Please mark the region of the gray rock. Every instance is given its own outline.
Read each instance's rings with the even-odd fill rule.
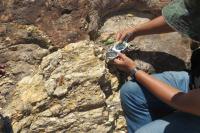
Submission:
[[[45,88],[49,96],[53,95],[55,88],[56,90],[57,85],[56,81],[54,79],[50,79],[46,82],[45,83]]]
[[[63,86],[59,86],[61,87],[57,87],[53,94],[54,96],[61,97],[65,95],[66,93],[67,95],[68,89]]]
[[[21,24],[32,24],[37,25],[41,30],[45,31],[55,45],[63,47],[67,41],[69,43],[74,42],[78,40],[87,39],[90,37],[94,39],[97,35],[98,30],[99,26],[104,19],[101,19],[108,15],[113,14],[113,13],[121,10],[133,8],[142,11],[150,11],[155,14],[159,14],[162,7],[168,3],[166,2],[161,2],[158,0],[108,0],[104,1],[100,0],[94,0],[90,1],[86,0],[79,1],[69,0],[67,1],[63,0],[55,1],[37,0],[29,1],[25,0],[19,1],[11,0],[9,3],[5,0],[1,0],[3,1],[0,7],[2,7],[1,13],[0,22],[7,22],[14,21]]]

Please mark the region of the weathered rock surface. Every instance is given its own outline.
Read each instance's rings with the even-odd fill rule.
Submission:
[[[117,120],[116,113],[119,112],[119,108],[112,110],[115,106],[120,106],[118,99],[114,105],[114,100],[109,103],[106,103],[106,96],[112,94],[112,86],[117,86],[117,79],[111,76],[106,70],[104,62],[98,59],[94,54],[94,50],[95,46],[94,43],[87,41],[77,43],[68,45],[64,48],[45,57],[42,62],[36,74],[32,76],[25,77],[18,83],[11,101],[10,104],[6,105],[4,109],[6,115],[12,117],[13,129],[16,132],[25,132],[28,128],[30,132],[53,132],[58,131],[65,132],[63,131],[78,132],[92,132],[96,131],[103,132],[114,131],[116,125],[112,124]],[[100,84],[106,82],[107,86]],[[123,128],[120,125],[118,129]]]
[[[48,38],[34,26],[26,26],[15,24],[10,24],[0,24],[1,33],[2,33],[0,37],[0,63],[4,63],[7,65],[6,70],[6,75],[3,77],[1,77],[0,89],[1,93],[0,96],[2,100],[0,102],[0,106],[2,107],[9,101],[6,101],[12,97],[12,90],[16,87],[16,83],[21,80],[24,76],[27,76],[33,73],[41,62],[42,58],[50,53],[50,46],[48,43]]]
[[[98,132],[102,133],[109,132],[126,132],[126,124],[120,104],[119,93],[119,88],[124,75],[113,68],[109,71],[105,62],[105,52],[110,46],[101,43],[102,38],[112,38],[117,31],[130,26],[145,22],[154,17],[155,13],[159,14],[160,9],[165,3],[161,4],[158,0],[152,0],[148,1],[144,0],[137,1],[131,0],[96,0],[92,1],[82,0],[46,0],[25,0],[21,1],[17,0],[1,0],[0,5],[0,63],[6,63],[6,75],[0,78],[0,113],[5,117],[0,119],[0,130],[5,121],[11,124],[13,132],[21,132],[25,133],[34,132]],[[176,32],[170,34],[154,35],[138,37],[132,42],[131,51],[126,54],[136,60],[139,67],[149,72],[169,70],[181,70],[187,67],[191,53],[190,50],[189,41]],[[139,12],[135,10],[125,10],[133,7],[146,12]],[[119,10],[121,11],[114,14],[109,14]],[[91,42],[89,38],[96,40]],[[1,131],[8,131],[6,128]],[[147,12],[145,11],[150,11],[154,14]],[[64,47],[59,49],[56,47]]]
[[[118,79],[110,74],[106,68],[104,62],[94,55],[97,48],[102,50],[103,48],[95,46],[95,42],[85,41],[81,41],[81,42],[69,44],[66,47],[44,57],[39,67],[34,75],[25,77],[17,83],[16,90],[14,88],[12,97],[8,103],[1,111],[5,116],[9,116],[12,122],[14,132],[54,132],[58,131],[63,132],[107,132],[111,132],[126,131],[125,121],[123,115],[120,104],[118,89],[119,85]]]
[[[140,10],[148,10],[158,13],[161,8],[167,2],[160,2],[160,0],[91,0],[32,0],[1,0],[0,5],[0,22],[14,22],[22,24],[33,24],[37,26],[45,32],[49,36],[56,46],[63,46],[66,42],[70,43],[72,42],[76,42],[77,40],[86,39],[90,37],[94,38],[97,31],[101,22],[103,17],[115,11],[130,8],[136,8]]]

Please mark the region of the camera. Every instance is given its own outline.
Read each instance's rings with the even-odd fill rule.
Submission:
[[[118,42],[112,47],[107,51],[106,56],[107,61],[114,60],[118,55],[118,53],[122,53],[126,51],[129,45],[126,41],[122,41],[124,42]]]

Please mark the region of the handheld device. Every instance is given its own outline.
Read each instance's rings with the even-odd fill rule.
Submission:
[[[106,59],[109,60],[114,60],[118,55],[118,53],[122,53],[126,51],[125,50],[129,47],[128,40],[130,36],[131,35],[128,35],[123,42],[117,42],[114,46],[110,48],[106,54]]]

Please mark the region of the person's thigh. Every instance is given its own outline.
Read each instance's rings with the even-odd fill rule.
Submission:
[[[133,81],[129,81],[122,86],[120,90],[120,95],[122,107],[125,114],[126,119],[129,132],[133,132],[137,129],[153,120],[157,119],[166,115],[175,110],[166,104],[161,101],[153,95],[144,87],[136,81],[132,80]],[[153,74],[154,77],[163,82],[179,89],[183,91],[183,92],[187,92],[189,87],[189,78],[188,73],[184,72],[165,72],[163,73],[157,74]]]
[[[158,120],[156,120],[147,124],[136,131],[135,133],[200,133],[200,117],[185,113],[179,112],[177,112],[170,115]]]
[[[138,82],[138,84],[141,88],[141,89],[140,97],[143,97],[141,98],[147,105],[152,118],[152,120],[154,120],[161,117],[166,114],[171,112],[175,110],[174,109],[160,100],[148,91],[148,89],[144,87],[140,84]],[[169,72],[165,72],[157,74],[153,74],[152,76],[161,81],[178,89],[182,91],[183,92],[187,93],[189,89],[189,84],[190,80],[189,75],[187,72],[181,71],[182,72],[167,71]],[[134,95],[133,93],[132,95]]]
[[[159,74],[155,74],[151,75],[158,79],[178,89],[182,91],[187,93],[189,91],[189,87],[190,79],[188,72],[182,71],[166,71],[168,72],[164,72]]]
[[[171,71],[167,71],[169,72],[164,72],[159,74],[155,74],[151,75],[153,76],[157,79],[165,83],[182,91],[183,92],[187,93],[189,90],[189,88],[190,78],[188,73],[183,71],[177,72]],[[164,114],[168,112],[175,110],[168,105],[164,103],[150,93],[149,91],[143,90],[146,98],[147,99],[147,103],[151,113],[152,113],[152,115],[155,119],[160,117]]]

